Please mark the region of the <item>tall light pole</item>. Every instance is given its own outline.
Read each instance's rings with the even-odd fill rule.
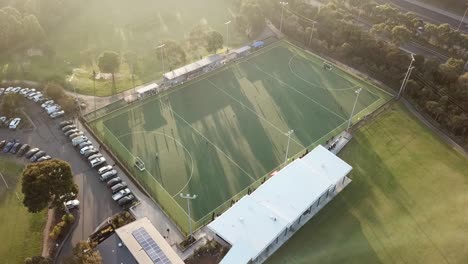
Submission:
[[[313,22],[313,24],[310,36],[308,45],[310,46],[314,30],[315,26],[315,24],[318,22]]]
[[[403,81],[399,91],[397,95],[396,99],[399,99],[403,90],[405,87],[408,79],[409,79],[412,69],[412,64],[414,63],[415,59],[413,54],[411,54],[411,61],[407,71],[405,75],[405,77]]]
[[[348,123],[348,125],[347,130],[349,131],[351,124],[353,115],[354,115],[355,108],[359,97],[359,95],[362,90],[362,88],[360,88],[355,91],[356,95],[356,97],[352,110]]]
[[[286,165],[288,158],[288,156],[290,141],[292,133],[294,133],[294,130],[290,130],[284,134],[288,137],[286,152],[286,154],[284,164],[285,165]]]
[[[230,20],[224,23],[227,27],[227,31],[226,44],[226,48],[229,42],[229,25],[231,22]]]
[[[157,49],[161,49],[161,53],[162,65],[163,75],[165,70],[164,67],[165,69],[164,64],[164,50],[163,52],[165,45],[166,44],[162,44],[158,46],[157,45]]]
[[[96,107],[96,85],[95,87],[96,73],[94,69],[93,70],[93,84],[94,92],[94,96],[93,101],[94,99],[94,105],[95,111],[97,110]]]
[[[284,12],[284,8],[287,4],[288,6],[288,2],[279,2],[282,6],[281,18],[280,25],[280,32],[282,32],[283,18]]]
[[[467,7],[465,11],[461,21],[460,22],[459,26],[458,26],[457,30],[460,30],[462,23],[463,25],[464,18],[465,18],[468,11],[468,4],[467,2]]]
[[[185,195],[181,193],[180,192],[180,197],[187,200],[188,215],[189,227],[189,240],[191,236],[192,238],[192,228],[191,221],[192,221],[191,217],[190,204],[190,200],[192,200],[196,199],[197,195],[192,195],[192,196],[189,194],[188,193]]]

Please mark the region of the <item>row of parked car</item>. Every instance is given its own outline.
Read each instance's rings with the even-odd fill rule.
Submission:
[[[51,159],[50,155],[46,155],[46,152],[37,148],[32,148],[27,144],[23,144],[19,142],[19,141],[15,139],[10,139],[12,140],[4,140],[0,141],[0,150],[1,148],[3,153],[10,153],[19,157],[23,156],[28,159],[32,162],[40,162]]]
[[[80,154],[88,161],[91,167],[97,169],[100,181],[105,182],[111,191],[113,200],[117,202],[121,206],[125,206],[132,203],[135,199],[135,197],[125,182],[124,182],[117,176],[118,172],[114,169],[112,165],[107,164],[107,160],[84,134],[82,131],[78,130],[71,120],[70,120],[60,122],[60,127],[65,135],[71,140],[73,146],[74,146],[78,149]]]
[[[39,91],[35,89],[16,87],[10,87],[6,88],[0,88],[0,95],[5,94],[18,94],[23,96],[28,99],[40,104],[41,106],[47,113],[51,118],[56,118],[65,114],[64,110],[61,110],[61,106],[57,104],[52,100],[46,97]]]

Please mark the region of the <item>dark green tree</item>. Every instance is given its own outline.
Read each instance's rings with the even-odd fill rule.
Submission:
[[[99,56],[98,61],[98,66],[101,72],[107,73],[111,73],[112,77],[112,81],[114,90],[115,90],[115,73],[119,70],[120,64],[120,58],[118,54],[118,53],[110,51],[105,51]]]
[[[217,50],[222,48],[223,46],[223,37],[219,32],[215,31],[211,31],[207,33],[206,38],[206,45],[205,47],[208,52],[212,53],[216,53]]]

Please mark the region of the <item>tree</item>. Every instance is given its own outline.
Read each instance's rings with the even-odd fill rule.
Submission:
[[[20,107],[21,103],[21,96],[18,94],[7,94],[3,97],[3,101],[1,105],[1,110],[2,114],[11,117],[17,114],[18,108]]]
[[[459,59],[449,58],[446,63],[440,65],[438,70],[441,76],[441,82],[439,83],[445,84],[455,82],[463,72],[465,63],[463,60]]]
[[[59,84],[55,82],[49,82],[45,85],[44,90],[45,94],[59,104],[66,113],[74,113],[77,109],[77,105],[75,101],[70,95],[66,94],[63,87]]]
[[[261,8],[257,0],[242,0],[241,2],[240,13],[243,17],[244,16],[250,27],[250,31],[254,34],[258,33],[259,32],[264,28],[265,24],[265,19]]]
[[[78,192],[78,188],[76,184],[74,184],[70,165],[64,161],[56,159],[27,165],[22,174],[22,192],[24,195],[23,204],[27,207],[29,212],[36,213],[41,211],[47,207],[50,203],[54,207],[62,206],[63,200],[59,197],[63,197],[72,192],[76,194]]]
[[[68,258],[65,262],[67,264],[98,264],[102,263],[102,259],[101,255],[98,251],[94,249],[96,245],[93,243],[89,243],[85,241],[79,241],[75,246],[73,250],[73,255],[69,257]]]
[[[208,52],[212,53],[216,53],[217,50],[222,48],[223,46],[223,37],[219,32],[215,31],[210,31],[206,36],[206,45],[205,47]]]
[[[409,40],[410,40],[412,34],[410,30],[409,31],[407,27],[401,25],[393,27],[392,32],[392,38],[395,43],[403,43],[408,41]]]
[[[112,75],[112,81],[113,87],[115,90],[115,74],[118,70],[120,66],[120,59],[118,53],[110,51],[105,51],[99,56],[98,61],[98,66],[101,72],[107,73],[111,73]]]
[[[165,62],[169,65],[170,69],[182,65],[186,63],[186,54],[184,50],[179,43],[173,40],[166,40],[161,43],[165,45],[164,48],[164,58]],[[160,56],[160,52],[158,51],[157,53],[159,58]]]
[[[43,257],[41,256],[32,256],[34,257],[29,257],[25,259],[25,264],[51,264],[53,263],[52,259]]]

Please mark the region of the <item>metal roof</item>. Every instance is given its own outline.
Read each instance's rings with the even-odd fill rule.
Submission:
[[[233,246],[221,263],[246,263],[245,259],[249,260],[254,259],[282,232],[287,228],[330,188],[351,171],[352,167],[322,146],[318,146],[304,157],[293,161],[249,195],[245,196],[219,217],[207,226],[207,227]]]
[[[169,80],[175,79],[186,74],[193,72],[213,63],[222,59],[222,55],[216,54],[211,56],[204,58],[200,60],[184,66],[175,70],[168,72],[164,74],[164,78],[168,79]]]
[[[252,48],[249,46],[245,46],[243,47],[242,47],[234,51],[234,53],[239,54],[243,53],[250,50]]]
[[[143,94],[160,86],[157,85],[159,84],[153,83],[150,84],[145,86],[138,89],[137,88],[137,93],[139,94]]]

